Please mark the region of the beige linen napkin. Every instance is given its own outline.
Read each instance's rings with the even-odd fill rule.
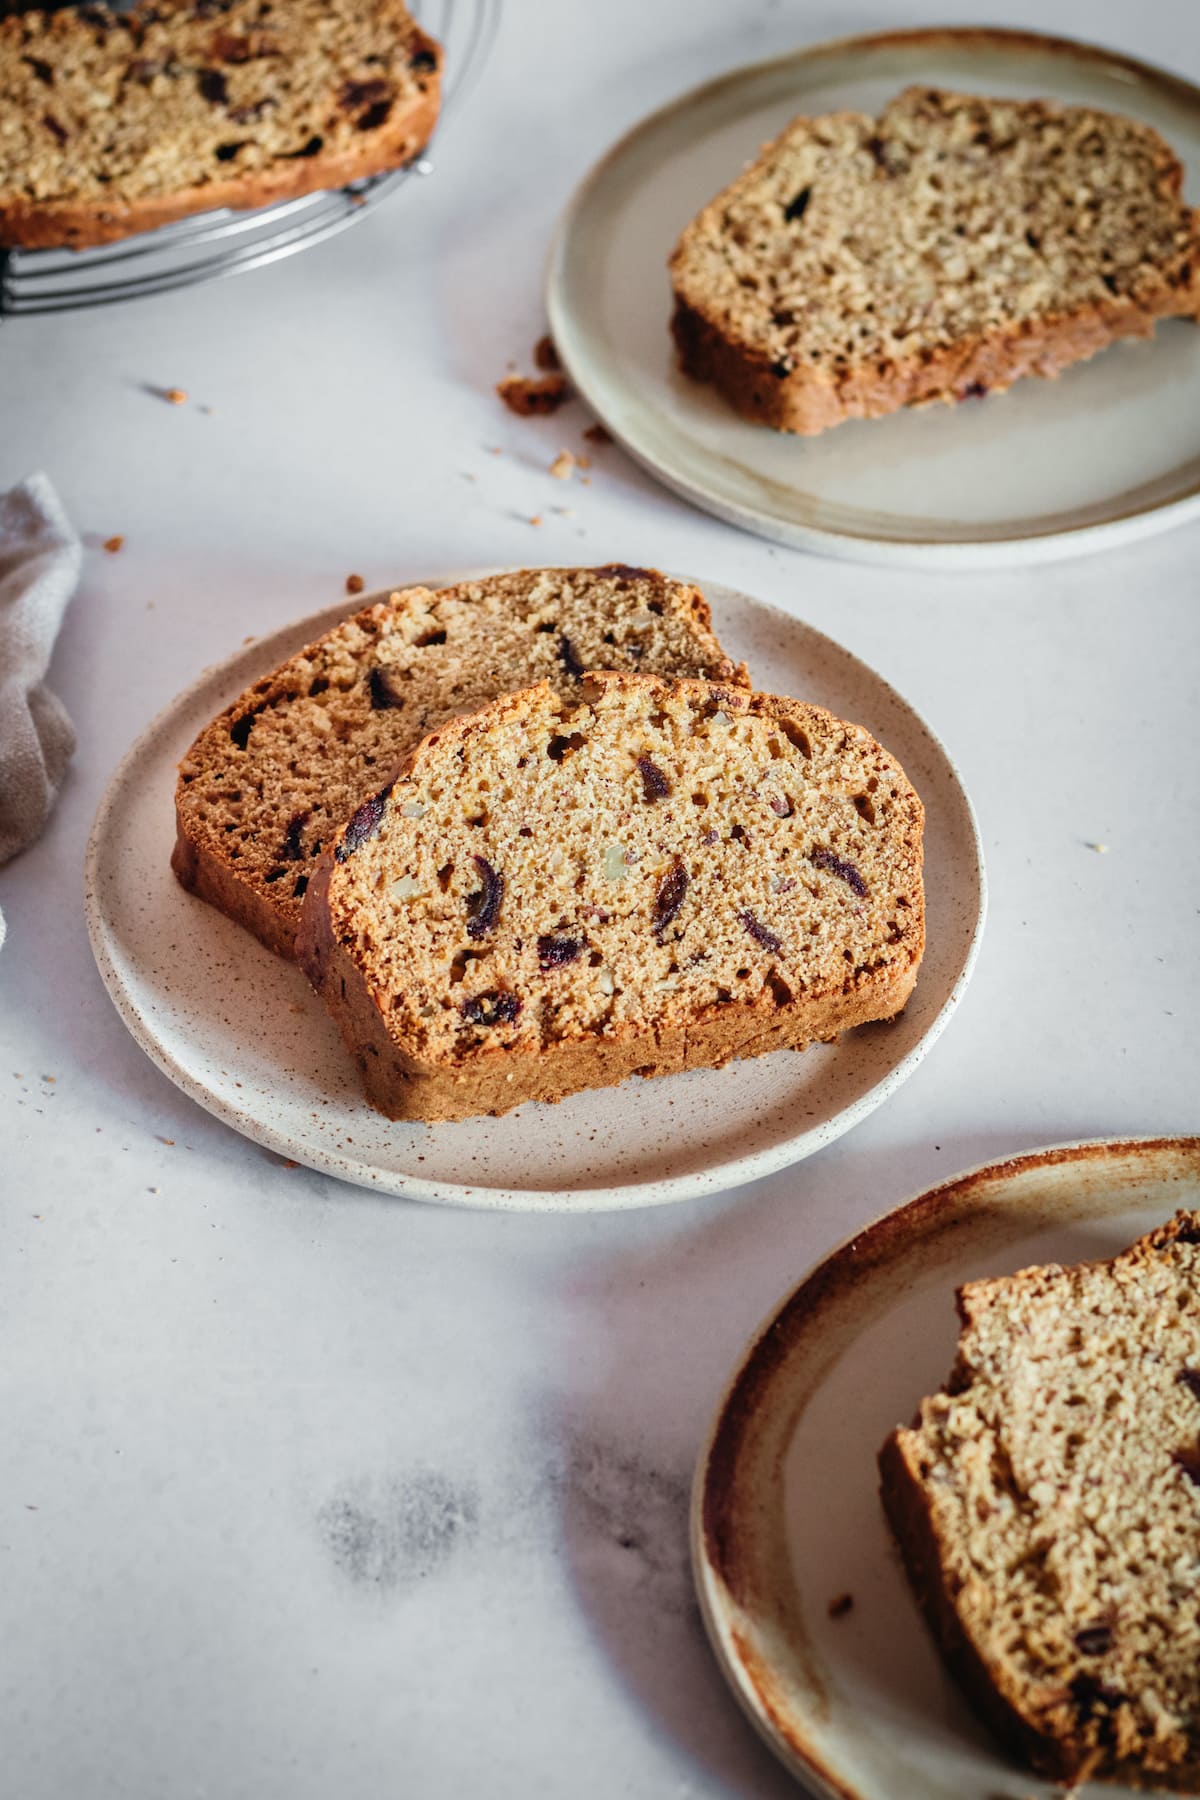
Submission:
[[[81,545],[47,476],[38,473],[0,496],[0,865],[6,862],[41,835],[75,746],[75,731],[62,704],[43,682],[63,616],[77,584],[81,563]]]

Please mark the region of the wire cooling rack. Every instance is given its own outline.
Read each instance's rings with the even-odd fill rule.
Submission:
[[[0,250],[0,315],[24,315],[65,311],[129,300],[249,271],[294,254],[347,229],[407,181],[432,173],[432,163],[424,157],[408,167],[250,212],[211,211],[105,246],[84,250]],[[490,51],[499,22],[500,0],[424,0],[410,8],[423,27],[442,44],[445,52],[442,122],[474,85]]]

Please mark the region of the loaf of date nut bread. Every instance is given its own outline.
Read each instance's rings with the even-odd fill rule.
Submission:
[[[1200,1782],[1200,1213],[1182,1213],[1109,1262],[1033,1267],[1006,1278],[972,1282],[958,1294],[962,1326],[957,1363],[944,1391],[924,1400],[914,1426],[894,1432],[882,1450],[883,1498],[919,1598],[950,1664],[993,1725],[1039,1771],[1073,1783],[1092,1777],[1193,1792]]]
[[[1181,201],[1182,165],[1148,125],[1090,108],[969,96],[915,87],[896,98],[878,119],[852,112],[797,119],[685,229],[670,263],[676,306],[673,329],[684,370],[717,386],[744,417],[786,431],[812,435],[845,420],[880,416],[907,405],[970,398],[1004,390],[1022,375],[1051,375],[1122,337],[1151,335],[1156,319],[1200,313],[1200,216]]]
[[[256,683],[201,732],[181,763],[176,798],[177,838],[172,865],[183,884],[251,930],[270,948],[291,956],[304,894],[318,857],[362,802],[427,733],[457,714],[474,711],[498,695],[546,679],[567,696],[576,695],[585,666],[645,670],[747,684],[746,670],[732,666],[712,630],[709,608],[700,590],[647,569],[608,565],[596,568],[516,571],[470,581],[439,591],[411,587],[363,609]]]
[[[899,1012],[913,987],[924,944],[921,804],[897,762],[863,730],[810,705],[702,681],[609,673],[587,679],[582,695],[567,701],[544,685],[505,698],[428,736],[395,779],[364,804],[322,860],[305,898],[298,957],[337,1019],[374,1106],[396,1118],[455,1119],[597,1087],[807,1044]]]
[[[251,208],[398,167],[420,153],[433,129],[439,109],[441,50],[415,23],[401,0],[144,0],[127,14],[92,5],[0,17],[0,244],[76,248],[100,244],[213,207]]]

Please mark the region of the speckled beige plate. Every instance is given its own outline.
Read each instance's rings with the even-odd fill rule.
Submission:
[[[86,911],[94,954],[113,1001],[139,1044],[184,1091],[234,1127],[282,1154],[349,1180],[414,1198],[471,1205],[552,1210],[632,1206],[675,1200],[745,1182],[808,1155],[862,1119],[910,1074],[947,1022],[971,972],[984,916],[984,863],[972,812],[954,766],[918,716],[871,670],[830,640],[781,611],[705,582],[720,634],[730,654],[748,661],[760,687],[811,699],[867,727],[899,758],[926,805],[927,951],[913,997],[899,1021],[863,1028],[830,1045],[571,1097],[557,1106],[528,1104],[505,1117],[437,1126],[388,1122],[366,1105],[334,1027],[297,969],[278,960],[234,924],[181,889],[170,872],[176,764],[200,728],[249,684],[346,614],[345,602],[250,646],[204,676],[151,724],[121,764],[98,811],[86,860]]]
[[[1022,1772],[976,1720],[940,1662],[910,1594],[879,1503],[876,1453],[891,1428],[911,1417],[921,1396],[941,1387],[955,1359],[958,1327],[953,1294],[962,1282],[1042,1262],[1109,1257],[1181,1207],[1200,1207],[1200,1137],[1083,1144],[1035,1152],[958,1177],[895,1210],[836,1250],[792,1293],[752,1342],[733,1378],[698,1466],[692,1517],[693,1560],[701,1606],[718,1659],[745,1711],[786,1765],[816,1793],[853,1800],[1061,1800],[1062,1790]],[[850,1612],[832,1619],[828,1605],[843,1593],[853,1596]]]
[[[905,85],[925,82],[972,92],[1088,104],[1147,120],[1166,137],[1186,165],[1188,197],[1200,204],[1200,89],[1162,70],[1085,44],[997,29],[940,29],[850,37],[736,71],[662,108],[622,139],[588,176],[567,209],[551,261],[547,297],[555,340],[575,387],[630,453],[668,486],[724,520],[787,544],[865,561],[928,566],[983,566],[1061,556],[1123,542],[1200,515],[1200,331],[1187,321],[1163,324],[1153,342],[1121,344],[1054,381],[1023,380],[1006,396],[843,425],[811,440],[785,436],[740,420],[716,393],[677,372],[668,328],[672,305],[666,261],[682,228],[793,115],[851,108],[875,112]]]

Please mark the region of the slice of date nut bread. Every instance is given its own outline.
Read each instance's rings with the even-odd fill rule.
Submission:
[[[744,417],[782,430],[812,435],[848,419],[876,417],[919,402],[959,400],[1004,390],[1022,375],[1052,375],[1123,336],[1149,336],[1160,317],[1200,314],[1200,216],[1181,202],[1182,166],[1158,133],[1142,123],[1091,109],[912,89],[897,97],[877,120],[857,112],[797,119],[686,228],[670,262],[676,305],[673,329],[684,370],[717,386]]]
[[[318,857],[358,807],[429,732],[457,714],[473,712],[498,695],[547,680],[567,696],[577,695],[584,667],[640,669],[747,684],[745,668],[734,668],[712,631],[709,607],[700,591],[650,570],[610,564],[599,568],[517,571],[465,582],[437,592],[421,587],[400,591],[351,617],[258,682],[201,732],[181,763],[176,798],[177,840],[172,863],[181,883],[254,932],[270,949],[292,956],[303,896]]]
[[[90,5],[0,17],[0,244],[51,247],[94,246],[213,207],[252,208],[400,166],[419,154],[433,130],[439,109],[441,52],[398,0],[145,0],[127,13]]]
[[[957,1363],[944,1391],[924,1400],[914,1427],[893,1432],[881,1452],[882,1495],[917,1594],[950,1664],[993,1725],[1038,1771],[1073,1782],[1093,1777],[1194,1792],[1200,1780],[1200,1213],[1181,1213],[1110,1262],[1029,1268],[1010,1277],[970,1283],[958,1294],[962,1326]]]
[[[454,1119],[593,1088],[829,1039],[851,1026],[896,1015],[911,992],[923,948],[922,805],[898,765],[866,732],[812,706],[706,682],[609,673],[589,677],[583,697],[568,704],[543,685],[504,699],[428,737],[397,779],[363,805],[319,870],[307,894],[298,953],[359,1063],[370,1102],[395,1118]]]

